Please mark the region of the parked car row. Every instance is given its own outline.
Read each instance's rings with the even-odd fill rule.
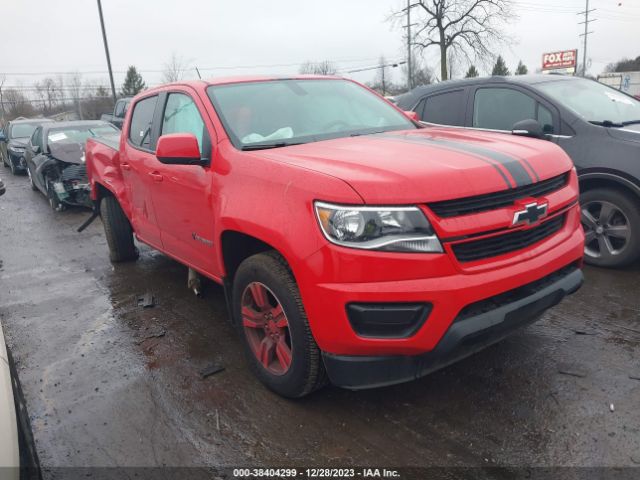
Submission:
[[[84,149],[87,138],[94,137],[119,137],[120,130],[109,123],[101,121],[82,121],[54,122],[48,119],[23,119],[8,123],[0,135],[0,150],[5,166],[9,166],[14,175],[26,171],[32,190],[41,192],[47,197],[52,209],[59,211],[69,205],[91,207],[90,191],[86,169]]]
[[[544,138],[560,146],[572,159],[577,169],[581,192],[582,222],[586,234],[585,259],[588,263],[605,267],[618,267],[631,264],[640,257],[640,100],[595,81],[576,77],[555,75],[528,75],[524,76],[493,77],[456,80],[418,87],[398,99],[398,104],[402,109],[415,111],[421,120],[431,125],[443,125],[511,134],[515,130],[534,137]],[[529,121],[523,128],[522,121]]]

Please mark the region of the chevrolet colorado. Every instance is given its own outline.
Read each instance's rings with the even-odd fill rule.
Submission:
[[[331,77],[299,77],[287,79],[240,78],[170,84],[145,91],[131,100],[119,142],[96,138],[87,140],[86,161],[96,215],[101,214],[112,262],[137,259],[134,237],[224,286],[232,322],[237,326],[254,373],[271,389],[289,398],[306,395],[329,381],[341,387],[358,389],[409,381],[473,353],[540,317],[542,313],[581,287],[584,234],[580,224],[577,175],[569,158],[557,145],[541,140],[448,128],[424,127],[375,93],[353,81]]]

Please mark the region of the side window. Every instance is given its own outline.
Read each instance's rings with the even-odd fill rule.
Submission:
[[[464,90],[457,90],[431,96],[426,99],[421,119],[426,122],[445,125],[464,126],[464,113],[465,109],[464,100]]]
[[[42,128],[41,127],[37,127],[34,131],[31,137],[30,142],[33,146],[41,146],[41,142],[40,141]]]
[[[423,118],[423,114],[424,106],[427,100],[423,98],[416,106],[413,110],[417,114],[419,119],[422,120]]]
[[[505,88],[483,88],[476,91],[474,102],[473,127],[510,131],[516,122],[527,119],[536,119],[536,101],[527,95],[516,90]]]
[[[550,134],[554,133],[553,118],[551,112],[545,107],[538,103],[538,111],[537,118],[538,122],[542,125],[544,133]]]
[[[114,116],[118,118],[122,118],[124,117],[125,109],[125,101],[119,100],[116,104],[114,112]]]
[[[200,149],[201,156],[206,157],[204,152],[205,144],[208,140],[205,124],[194,102],[188,95],[180,93],[171,93],[168,97],[163,117],[161,135],[176,133],[191,133],[197,138]]]
[[[154,113],[158,98],[157,95],[139,101],[135,104],[131,120],[129,135],[129,139],[134,145],[142,148],[149,149],[151,144],[151,130]]]

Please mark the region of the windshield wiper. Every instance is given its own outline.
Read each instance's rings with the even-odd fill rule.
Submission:
[[[242,151],[247,151],[278,148],[302,144],[302,142],[276,142],[278,143],[262,144],[252,144],[246,145],[241,148]]]
[[[597,121],[595,120],[590,120],[589,123],[607,128],[619,128],[625,126],[623,123],[619,123],[608,120]]]
[[[350,137],[354,137],[361,136],[378,134],[385,133],[385,130],[380,130],[382,131],[364,132],[354,133],[350,134]]]
[[[633,120],[629,121],[626,121],[622,122],[622,125],[625,126],[636,124],[640,124],[640,120]]]

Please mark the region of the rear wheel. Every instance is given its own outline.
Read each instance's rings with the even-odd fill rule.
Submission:
[[[590,264],[603,267],[619,267],[627,265],[635,261],[640,255],[640,206],[638,200],[627,193],[612,189],[601,188],[588,190],[581,194],[581,219],[585,234],[585,261]]]
[[[116,198],[112,196],[108,196],[103,198],[100,204],[100,211],[104,227],[106,237],[110,252],[110,260],[115,263],[134,260],[138,258],[139,254],[138,250],[135,246],[133,238],[133,231],[129,221]]]
[[[266,252],[248,258],[240,265],[234,279],[233,288],[233,302],[234,316],[244,343],[246,352],[255,374],[268,388],[285,397],[298,398],[306,395],[323,386],[327,382],[320,351],[313,338],[295,280],[283,258],[275,252]]]

